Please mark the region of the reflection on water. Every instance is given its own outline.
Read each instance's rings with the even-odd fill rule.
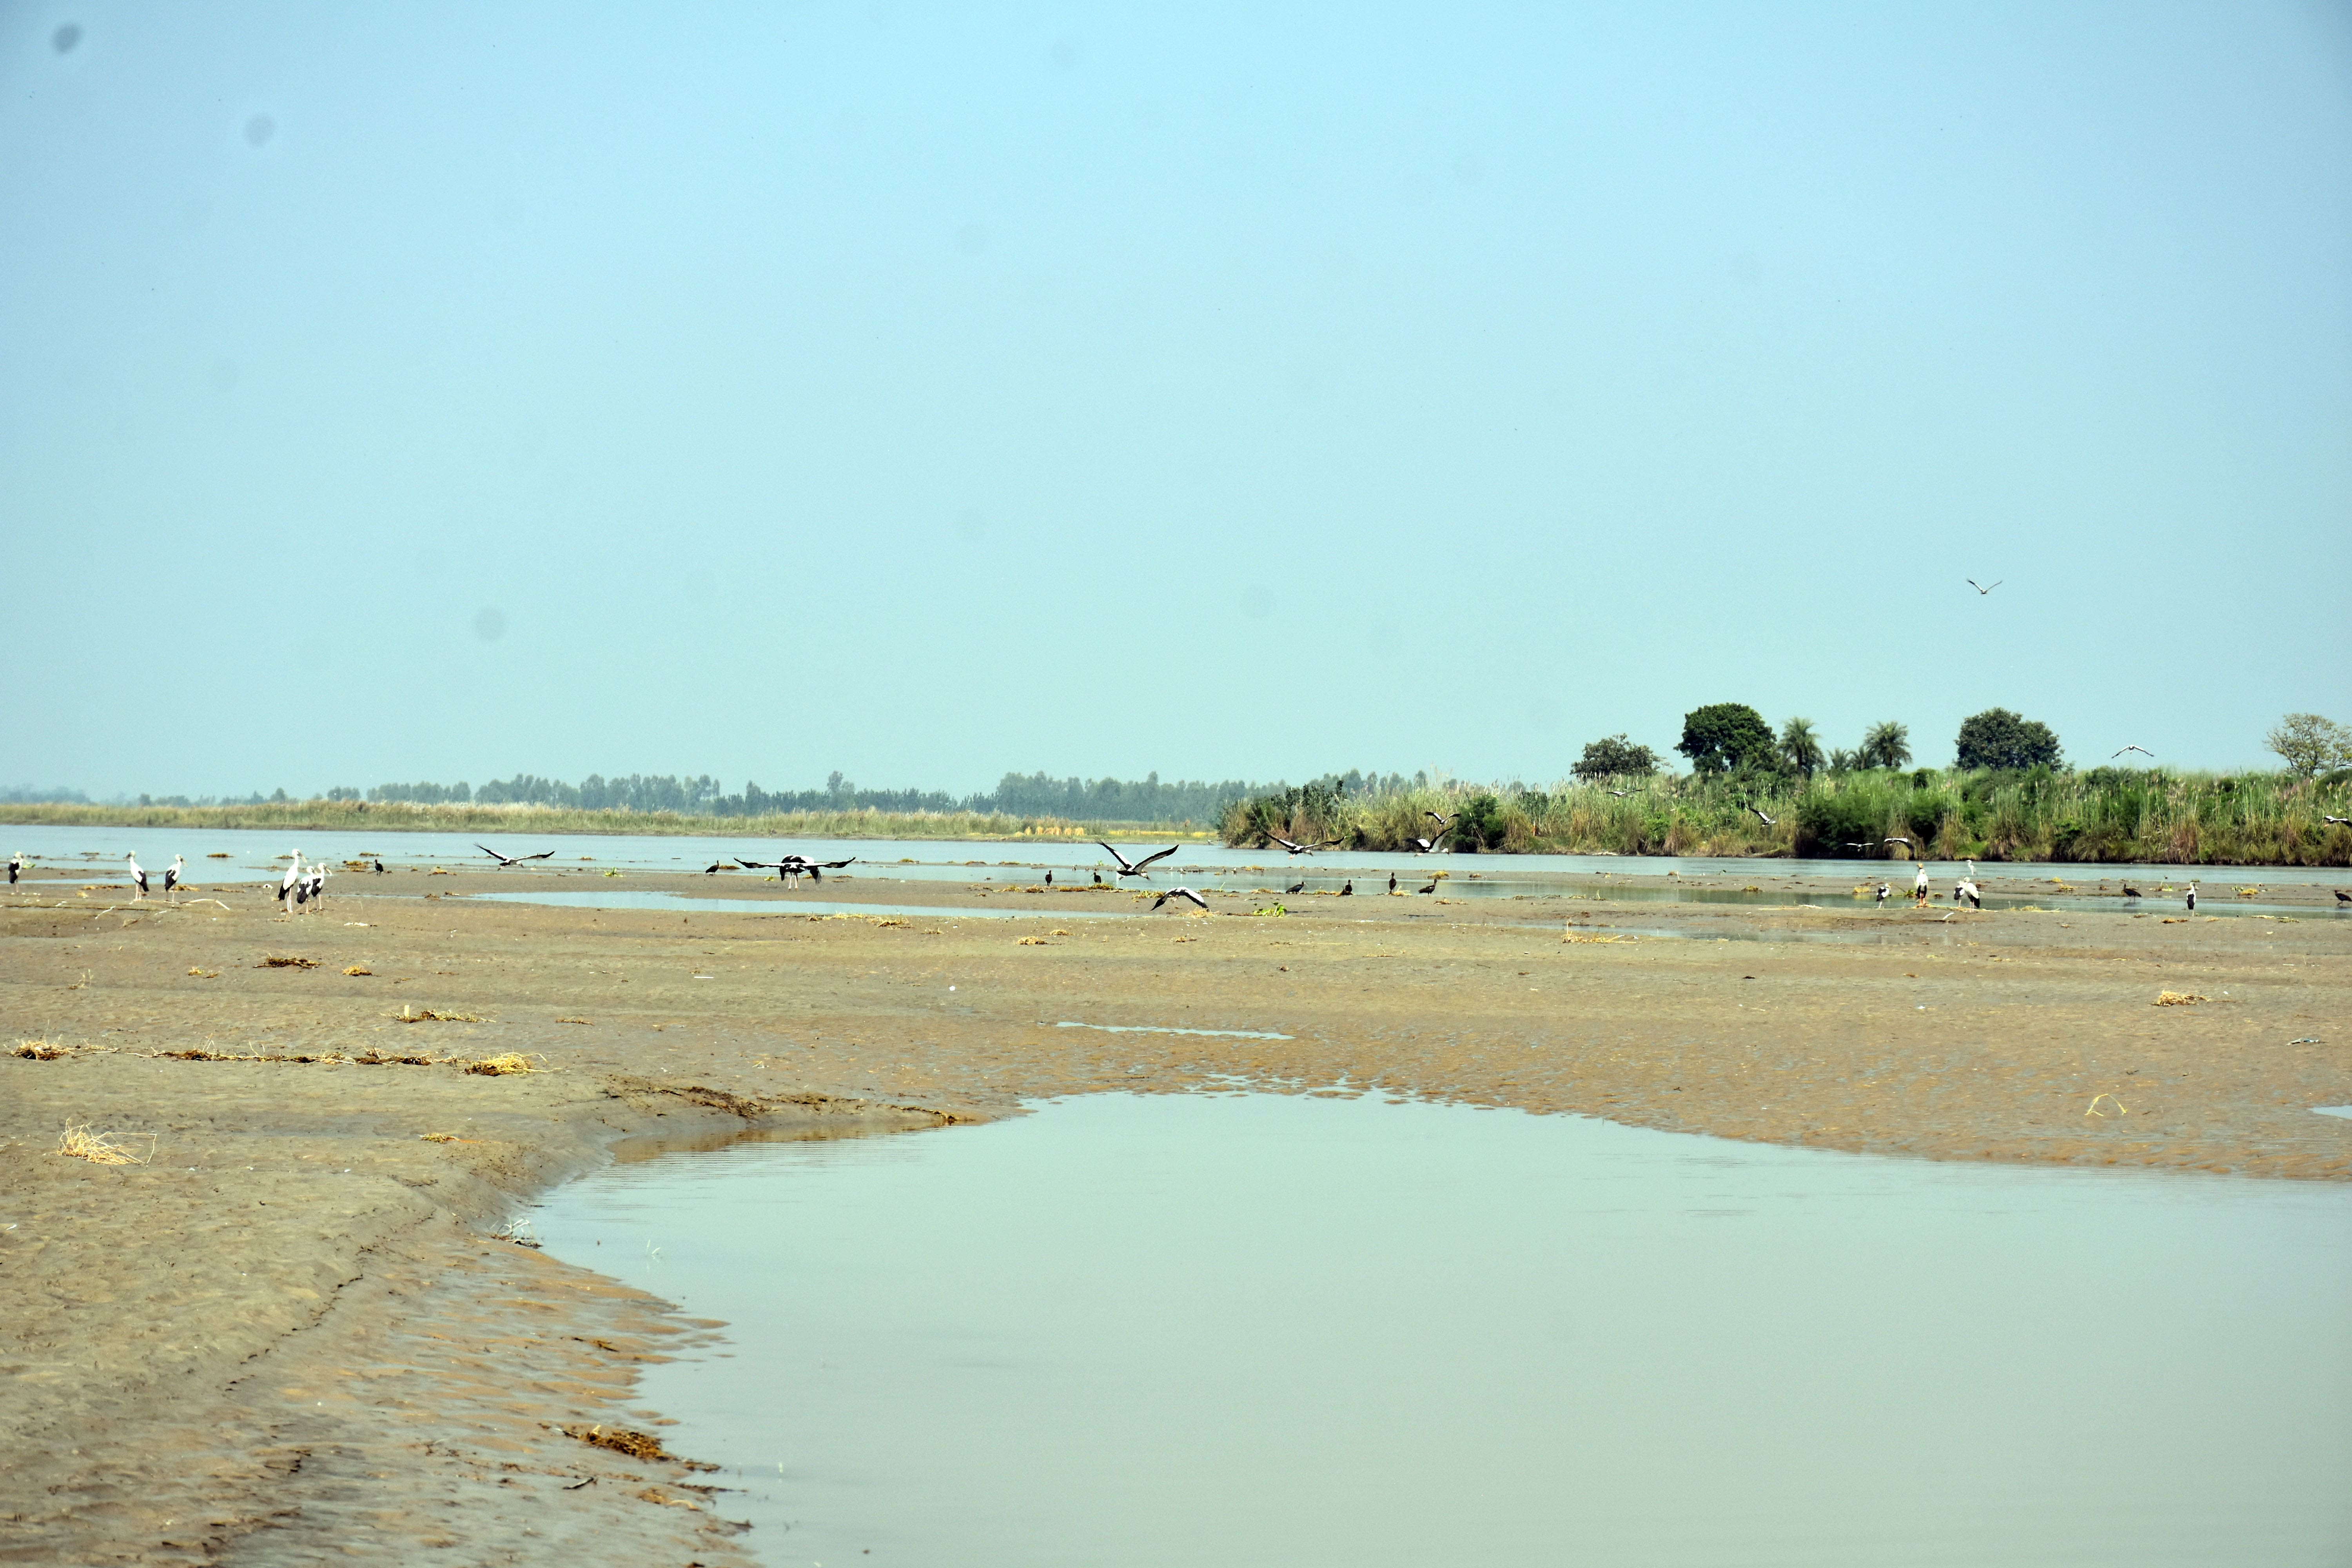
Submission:
[[[2330,1185],[1929,1164],[1737,1144],[1571,1119],[1360,1100],[1097,1096],[992,1125],[859,1142],[746,1146],[612,1169],[562,1190],[537,1222],[552,1252],[624,1276],[730,1325],[723,1358],[646,1367],[647,1402],[681,1422],[664,1440],[727,1467],[718,1510],[757,1522],[748,1542],[774,1563],[1152,1564],[1759,1563],[2341,1564],[2352,1557],[2352,1193]]]

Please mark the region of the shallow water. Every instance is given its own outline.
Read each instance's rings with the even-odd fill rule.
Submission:
[[[562,907],[668,910],[688,911],[725,910],[805,916],[861,915],[941,919],[1076,918],[1109,918],[1135,913],[1136,910],[1076,910],[1060,907],[1002,908],[847,903],[782,892],[762,899],[740,899],[618,889],[551,890],[540,891],[492,892],[453,896],[453,901],[519,902]]]
[[[550,1249],[730,1322],[724,1352],[644,1369],[673,1448],[724,1463],[719,1512],[757,1522],[749,1541],[769,1563],[1759,1564],[2340,1564],[2352,1558],[2351,1193],[2332,1185],[1943,1165],[1738,1144],[1573,1119],[1374,1100],[1225,1095],[1082,1098],[1004,1123],[848,1142],[756,1143],[617,1165],[562,1190],[537,1219]]]

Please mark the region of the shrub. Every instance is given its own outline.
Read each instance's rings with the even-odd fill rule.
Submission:
[[[1473,853],[1501,847],[1506,834],[1505,810],[1496,795],[1482,792],[1465,800],[1459,807],[1448,837],[1450,845],[1459,852]]]

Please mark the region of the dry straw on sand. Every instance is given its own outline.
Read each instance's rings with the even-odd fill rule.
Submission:
[[[2160,991],[2154,1005],[2160,1006],[2186,1005],[2207,1002],[2210,998],[2199,994],[2165,990]]]
[[[263,963],[256,967],[308,969],[317,967],[317,961],[305,956],[269,954],[265,956]]]
[[[54,1060],[74,1054],[76,1047],[44,1039],[20,1039],[11,1051],[13,1055],[19,1058],[44,1061]]]
[[[517,1075],[546,1070],[543,1056],[538,1057],[536,1062],[530,1057],[517,1053],[509,1053],[468,1062],[464,1069],[467,1073],[491,1076]]]
[[[146,1156],[132,1153],[117,1144],[111,1132],[92,1132],[86,1123],[79,1126],[69,1125],[63,1131],[60,1147],[55,1152],[106,1165],[147,1164],[152,1159],[154,1140],[151,1134],[151,1149]]]
[[[480,1023],[488,1021],[478,1016],[456,1011],[438,1011],[404,1005],[401,1014],[388,1016],[395,1021],[409,1023],[433,1021],[472,1023]]]

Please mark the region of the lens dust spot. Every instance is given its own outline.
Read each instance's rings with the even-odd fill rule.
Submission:
[[[68,23],[58,26],[52,34],[51,42],[53,49],[60,55],[70,53],[78,45],[82,36],[82,30],[79,25]]]
[[[244,137],[252,147],[258,148],[264,146],[274,138],[276,128],[274,120],[268,115],[256,115],[247,121],[244,128]]]
[[[507,628],[507,620],[502,611],[495,607],[483,607],[474,618],[473,626],[476,636],[485,642],[495,642],[502,637]]]

